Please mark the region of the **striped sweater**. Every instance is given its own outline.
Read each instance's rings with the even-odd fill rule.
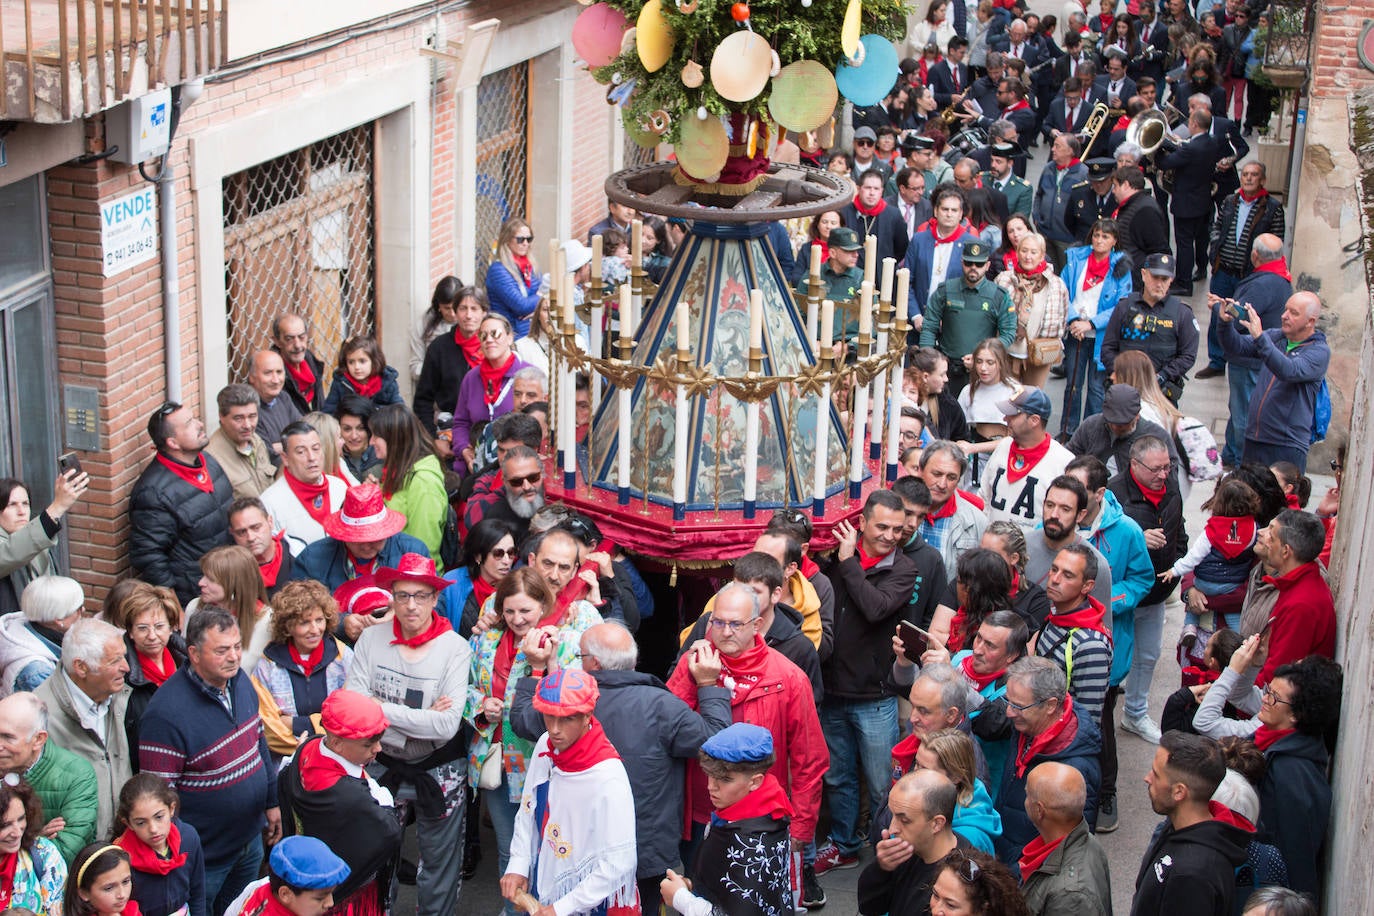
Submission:
[[[1096,724],[1100,724],[1112,663],[1112,643],[1102,632],[1086,627],[1064,628],[1054,623],[1052,615],[1039,633],[1035,654],[1047,658],[1066,671],[1069,693],[1084,709]]]
[[[265,809],[277,806],[277,787],[258,711],[258,699],[248,676],[240,671],[229,683],[235,715],[229,712],[189,667],[176,672],[153,696],[140,724],[139,771],[164,777],[180,793],[181,817],[197,829],[202,840],[207,870],[232,861],[261,829]]]

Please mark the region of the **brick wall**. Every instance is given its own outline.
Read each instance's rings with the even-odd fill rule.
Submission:
[[[1314,99],[1345,97],[1353,90],[1374,85],[1374,74],[1361,64],[1357,50],[1357,45],[1364,26],[1374,15],[1374,0],[1351,0],[1328,11],[1325,4],[1319,13],[1313,51],[1315,62],[1311,88]]]
[[[578,153],[573,173],[577,178],[572,197],[572,229],[576,238],[585,239],[588,229],[606,215],[606,198],[604,192],[604,179],[611,169],[611,116],[619,117],[619,111],[606,103],[606,87],[598,84],[584,68],[578,71],[575,89],[575,128],[578,132],[574,146]]]

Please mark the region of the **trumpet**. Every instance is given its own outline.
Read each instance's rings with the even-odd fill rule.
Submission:
[[[1079,132],[1079,136],[1082,140],[1083,155],[1086,159],[1089,150],[1093,147],[1113,112],[1105,102],[1097,102],[1093,107],[1088,118],[1083,127]]]
[[[956,103],[951,103],[939,113],[937,117],[947,128],[951,126],[960,119]]]

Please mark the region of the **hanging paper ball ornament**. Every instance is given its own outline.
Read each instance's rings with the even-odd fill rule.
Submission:
[[[620,52],[623,37],[627,27],[627,21],[623,12],[612,7],[606,3],[596,3],[583,10],[576,19],[572,31],[572,43],[577,53],[592,68],[607,66]]]
[[[855,54],[860,41],[861,15],[861,0],[849,0],[841,28],[841,47],[845,55],[852,58]]]
[[[718,118],[688,119],[681,124],[679,141],[673,146],[680,168],[687,174],[698,179],[705,179],[719,172],[725,165],[728,158],[730,141],[726,129]]]
[[[689,60],[683,67],[680,76],[683,85],[692,89],[698,88],[704,83],[704,71],[700,64],[693,60]]]
[[[667,62],[671,55],[675,40],[675,36],[663,14],[661,0],[648,0],[641,10],[636,23],[636,45],[638,56],[646,71],[653,73],[662,68]]]
[[[721,97],[731,102],[747,102],[758,96],[767,85],[772,67],[772,50],[767,40],[752,31],[739,31],[724,38],[714,52],[710,66],[711,83]]]
[[[839,92],[857,106],[875,105],[885,97],[897,80],[899,73],[899,64],[897,52],[891,41],[877,35],[864,35],[859,42],[862,52],[861,63],[854,64],[847,60],[841,61],[835,73],[835,79]]]
[[[747,3],[738,2],[731,5],[731,15],[734,20],[741,23],[746,22],[750,17],[750,9]]]
[[[825,122],[832,114],[838,100],[838,93],[833,75],[823,64],[812,60],[800,60],[787,65],[772,79],[768,104],[770,114],[777,123],[786,129],[798,132],[813,130]]]

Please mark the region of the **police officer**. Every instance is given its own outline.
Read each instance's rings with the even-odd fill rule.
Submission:
[[[1161,390],[1177,405],[1187,376],[1197,357],[1200,331],[1191,308],[1168,291],[1177,271],[1173,255],[1156,253],[1148,256],[1141,272],[1142,288],[1114,307],[1103,341],[1100,358],[1108,375],[1112,372],[1116,358],[1121,352],[1133,350],[1145,353],[1152,361]]]
[[[820,298],[832,300],[836,304],[834,333],[836,340],[853,338],[858,333],[857,310],[851,312],[857,317],[846,323],[840,304],[849,302],[857,296],[863,280],[863,272],[857,265],[862,245],[856,232],[849,227],[838,227],[831,230],[828,242],[829,260],[820,268]],[[809,274],[803,274],[796,287],[796,294],[800,302],[808,295]]]
[[[1116,166],[1115,160],[1108,157],[1100,157],[1087,160],[1088,179],[1076,183],[1071,189],[1064,219],[1066,226],[1080,244],[1088,244],[1091,228],[1099,218],[1111,218],[1116,211],[1117,203],[1112,191],[1112,175]]]
[[[999,337],[1006,346],[1011,344],[1017,331],[1016,311],[1006,291],[986,277],[991,250],[981,240],[964,244],[962,255],[962,279],[949,279],[938,286],[926,305],[920,339],[921,347],[935,346],[949,359],[947,392],[956,396],[969,380],[970,370],[964,361],[984,339]]]

